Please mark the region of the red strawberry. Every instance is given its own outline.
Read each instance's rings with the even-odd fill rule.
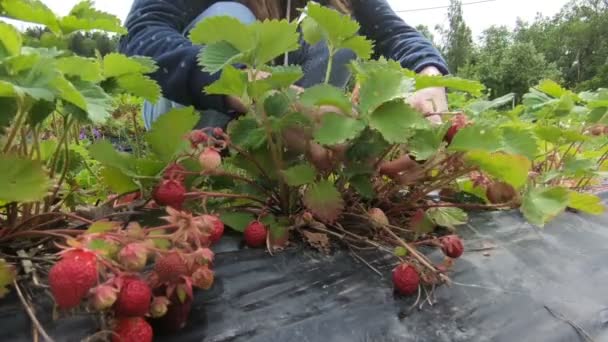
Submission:
[[[114,330],[114,333],[112,337],[112,342],[152,342],[153,338],[153,332],[152,328],[144,318],[140,317],[135,317],[133,318],[123,318],[119,320]]]
[[[207,142],[209,138],[207,134],[204,131],[200,130],[193,130],[188,136],[188,138],[193,148],[197,148],[199,144],[202,144]]]
[[[133,277],[131,278],[125,278],[123,283],[114,308],[117,316],[124,317],[134,317],[143,316],[148,313],[152,296],[152,291],[146,282],[138,278]]]
[[[420,278],[418,272],[412,265],[406,264],[401,264],[394,269],[392,278],[395,290],[403,295],[410,295],[416,293],[418,289],[420,282]]]
[[[185,196],[186,190],[183,184],[176,180],[171,179],[169,180],[163,180],[160,184],[155,190],[153,194],[153,198],[158,205],[165,206],[169,206],[180,210],[185,200]]]
[[[462,255],[464,251],[464,247],[461,239],[456,235],[450,235],[444,237],[440,239],[441,244],[443,253],[447,256],[454,259],[458,258]]]
[[[180,253],[174,251],[163,255],[157,258],[154,269],[158,277],[158,280],[162,283],[177,283],[182,276],[189,276],[189,268],[186,261]]]
[[[507,203],[513,200],[517,195],[517,191],[510,185],[506,183],[500,182],[493,182],[487,187],[486,192],[486,196],[491,203],[496,204],[500,204]]]
[[[212,172],[216,170],[221,164],[222,160],[220,154],[215,149],[211,148],[205,148],[201,153],[199,157],[199,162],[203,170],[208,172]]]
[[[452,118],[452,124],[450,128],[448,130],[444,138],[445,141],[450,145],[455,135],[463,128],[467,125],[468,121],[467,122],[467,117],[464,115],[460,114]]]
[[[154,327],[154,330],[163,333],[168,334],[177,332],[185,326],[188,320],[192,306],[192,299],[187,297],[183,303],[179,299],[176,294],[171,297],[170,303],[167,308],[167,312],[161,317],[151,321]]]
[[[174,163],[170,165],[165,169],[163,176],[164,179],[172,180],[176,180],[180,182],[183,182],[185,177],[184,173],[187,171],[182,165],[175,163]]]
[[[260,221],[255,221],[250,223],[247,227],[244,232],[244,238],[247,246],[254,248],[261,247],[266,243],[267,229]]]
[[[215,243],[219,241],[223,235],[225,227],[223,222],[217,216],[213,216],[209,215],[209,218],[212,223],[213,221],[213,231],[211,235],[209,236],[209,240],[211,243]]]
[[[83,298],[88,294],[90,289],[97,283],[98,274],[97,263],[97,258],[95,254],[84,250],[73,250],[63,254],[62,259],[55,264],[51,269],[49,273],[49,283],[51,292],[58,306],[62,309],[69,309],[78,306]]]

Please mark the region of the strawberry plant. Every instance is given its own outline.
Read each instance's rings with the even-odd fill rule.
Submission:
[[[109,141],[98,140],[78,151],[91,159],[103,190],[116,195],[103,208],[111,212],[87,218],[66,210],[64,199],[70,159],[70,138],[79,133],[78,125],[103,121],[110,113],[113,93],[128,93],[153,101],[159,97],[159,87],[145,75],[156,69],[149,59],[112,54],[94,60],[69,55],[59,50],[22,47],[20,34],[8,24],[0,24],[0,100],[6,102],[0,122],[3,129],[0,168],[5,174],[0,181],[0,245],[17,254],[24,241],[59,250],[59,259],[49,271],[49,284],[58,308],[73,309],[87,303],[91,309],[112,319],[113,338],[152,339],[152,329],[175,331],[186,325],[195,289],[209,289],[214,282],[212,245],[220,239],[226,226],[242,233],[245,244],[251,248],[265,248],[272,254],[299,238],[322,252],[331,252],[332,240],[350,247],[373,247],[394,257],[393,281],[396,292],[405,295],[419,293],[421,287],[449,283],[449,266],[466,251],[457,227],[467,223],[469,210],[518,210],[532,225],[543,226],[568,208],[597,215],[605,211],[600,199],[588,190],[600,184],[608,156],[608,93],[605,89],[577,94],[547,80],[530,90],[519,106],[503,109],[513,98],[486,99],[484,85],[456,77],[419,75],[388,59],[371,59],[374,43],[358,34],[359,25],[349,17],[311,2],[301,23],[274,19],[247,25],[228,17],[212,17],[200,23],[189,35],[193,43],[206,45],[199,57],[200,68],[211,73],[221,73],[218,80],[204,89],[207,94],[226,96],[242,105],[246,112],[227,126],[193,130],[200,116],[193,108],[180,108],[160,117],[137,145],[147,147],[134,154],[118,152]],[[340,49],[350,48],[358,58],[350,66],[356,86],[350,92],[333,86],[328,81],[304,90],[295,85],[304,73],[298,65],[279,64],[283,55],[299,47],[299,38],[310,44],[326,43],[332,56]],[[123,33],[116,19],[92,9],[87,1],[80,3],[67,17],[57,18],[40,1],[0,1],[3,10],[9,17],[44,24],[59,37],[80,30],[99,29]],[[416,91],[431,87],[448,87],[456,107],[449,112],[419,113],[407,101]],[[163,207],[165,224],[145,227],[140,222],[114,220],[114,211],[124,200],[132,211]],[[45,160],[39,139],[42,125],[58,118],[57,141]],[[0,259],[0,292],[14,280],[15,267]],[[421,252],[420,245],[438,249],[446,257],[437,263]],[[65,217],[80,229],[59,229],[52,217]],[[427,117],[440,115],[444,123],[432,123]],[[54,245],[44,244],[41,239],[51,237]]]

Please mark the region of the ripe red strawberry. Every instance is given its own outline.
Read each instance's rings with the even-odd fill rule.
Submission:
[[[157,258],[154,269],[158,277],[158,280],[162,283],[178,283],[182,276],[189,276],[189,268],[186,261],[180,253],[174,251],[163,255]]]
[[[199,162],[203,170],[208,172],[212,172],[219,168],[221,164],[222,159],[218,151],[212,148],[207,147],[203,150],[199,156]]]
[[[123,318],[119,320],[114,330],[114,333],[112,337],[112,342],[152,342],[153,338],[153,332],[152,328],[144,318],[140,317],[135,317],[133,318]]]
[[[209,240],[211,243],[215,243],[219,241],[223,235],[225,228],[224,223],[216,216],[211,216],[210,214],[209,218],[212,223],[213,221],[213,231],[211,235],[209,236]]]
[[[456,235],[450,235],[444,237],[440,239],[441,244],[443,253],[447,256],[454,259],[458,258],[462,255],[464,251],[464,247],[461,239]]]
[[[82,250],[73,250],[63,254],[62,259],[55,264],[51,269],[49,273],[49,283],[51,292],[58,306],[62,309],[69,309],[78,306],[83,298],[88,294],[90,289],[97,283],[98,275],[97,262],[97,258],[94,253]]]
[[[247,227],[244,232],[244,238],[247,246],[254,248],[263,246],[266,243],[267,229],[260,221],[255,221],[250,223]]]
[[[207,142],[209,138],[207,134],[204,131],[200,130],[193,130],[188,136],[188,138],[193,148],[197,148],[199,144],[202,144]]]
[[[153,198],[158,205],[165,206],[169,206],[180,210],[185,200],[185,196],[186,190],[183,184],[176,180],[171,179],[169,180],[163,180],[160,184],[155,190],[153,194]]]
[[[452,118],[452,124],[450,128],[448,130],[444,138],[445,141],[450,145],[455,135],[463,128],[467,125],[468,121],[466,116],[461,114],[457,115]]]
[[[120,317],[137,317],[146,315],[148,313],[152,296],[152,291],[146,282],[138,278],[131,277],[129,278],[125,278],[123,283],[114,308],[116,315]]]
[[[401,264],[394,269],[392,278],[395,290],[399,293],[403,295],[410,295],[416,293],[418,289],[420,282],[420,277],[417,270],[411,265],[407,264]]]
[[[498,204],[507,203],[511,201],[517,196],[517,192],[511,185],[501,182],[494,182],[487,186],[486,192],[486,196],[490,202],[494,204]]]

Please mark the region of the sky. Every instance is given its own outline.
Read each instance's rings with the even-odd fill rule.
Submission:
[[[505,25],[509,27],[513,27],[518,16],[527,21],[532,21],[539,11],[544,15],[551,16],[558,12],[562,6],[566,4],[569,0],[494,0],[489,2],[467,5],[463,5],[463,11],[466,22],[471,28],[475,37],[479,36],[483,30],[492,25]],[[423,24],[433,28],[438,24],[446,26],[447,22],[447,8],[442,8],[431,10],[399,13],[408,24],[415,25]],[[408,10],[442,6],[449,5],[449,0],[427,0],[423,1],[401,0],[388,0],[395,10]],[[127,0],[97,0],[96,8],[116,15],[122,19],[126,17],[133,1]],[[65,15],[80,0],[41,0],[58,14]],[[463,4],[480,0],[462,0]]]

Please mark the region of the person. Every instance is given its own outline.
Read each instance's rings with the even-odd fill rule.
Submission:
[[[204,47],[193,45],[187,38],[189,32],[199,22],[209,17],[221,15],[234,17],[247,24],[256,20],[294,18],[299,15],[296,9],[305,7],[307,0],[252,0],[230,1],[195,0],[135,0],[126,21],[128,34],[120,39],[119,50],[128,55],[148,56],[155,60],[159,68],[151,77],[160,84],[164,97],[156,104],[145,102],[143,112],[145,125],[148,129],[159,116],[176,107],[192,106],[202,113],[198,127],[224,127],[242,111],[242,106],[236,99],[231,97],[205,94],[202,89],[219,78],[219,73],[212,74],[202,71],[197,62],[197,56]],[[403,21],[394,11],[386,0],[326,0],[319,3],[353,16],[361,25],[361,33],[375,42],[375,54],[398,61],[404,67],[422,74],[435,75],[449,74],[445,61],[429,40]],[[323,42],[310,47],[303,40],[299,49],[287,55],[291,64],[301,65],[305,75],[296,85],[305,88],[323,82],[329,57],[327,48]],[[447,111],[447,100],[445,88],[430,88],[415,93],[408,101],[423,113]],[[347,65],[355,56],[350,50],[341,50],[334,57],[330,84],[345,88],[351,76]]]

